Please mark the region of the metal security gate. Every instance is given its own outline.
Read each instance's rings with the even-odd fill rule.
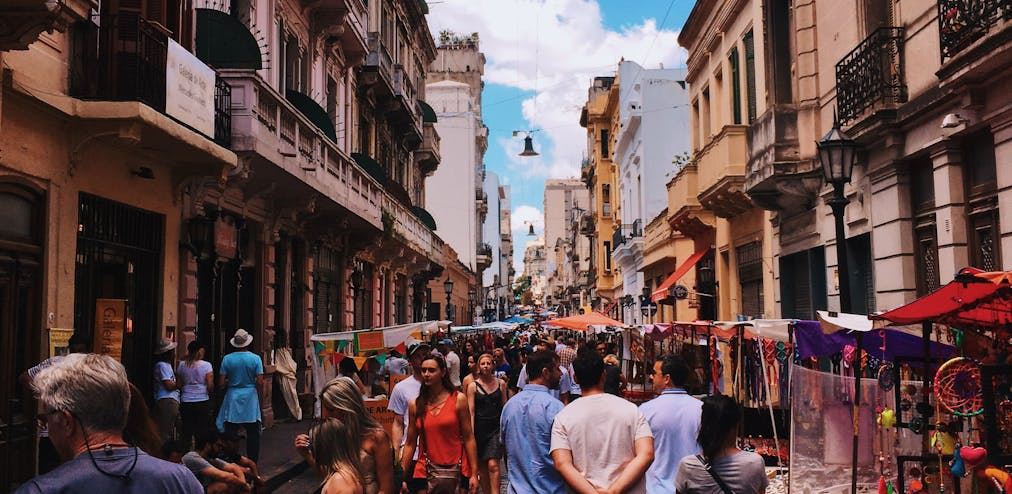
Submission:
[[[95,300],[105,298],[127,300],[127,331],[124,335],[122,361],[127,370],[129,379],[148,396],[151,387],[152,351],[160,334],[162,287],[162,259],[164,240],[164,216],[82,192],[79,199],[77,248],[75,282],[75,329],[93,340],[95,315]]]

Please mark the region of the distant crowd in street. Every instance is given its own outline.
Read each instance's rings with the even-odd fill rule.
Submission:
[[[622,397],[628,384],[615,357],[616,345],[606,339],[555,339],[532,328],[508,340],[502,336],[420,342],[390,353],[383,365],[344,365],[318,395],[320,415],[307,432],[294,438],[294,447],[320,476],[318,491],[327,494],[423,493],[427,494],[508,493],[763,493],[768,483],[762,457],[737,448],[741,406],[727,396],[692,397],[686,389],[693,372],[680,356],[668,355],[654,361],[651,376],[655,398],[638,406]],[[186,358],[173,367],[174,343],[161,342],[153,372],[154,408],[149,410],[139,390],[128,382],[123,366],[108,356],[78,353],[46,360],[21,377],[39,399],[40,475],[22,485],[17,493],[129,492],[134,493],[246,493],[264,489],[257,465],[261,424],[259,394],[264,375],[260,357],[246,350],[253,338],[244,330],[238,330],[230,341],[234,350],[221,360],[218,382],[199,342],[188,345]],[[389,433],[367,409],[364,397],[382,394],[384,378],[394,383],[387,406],[395,416]],[[211,399],[216,385],[225,392],[216,414]]]

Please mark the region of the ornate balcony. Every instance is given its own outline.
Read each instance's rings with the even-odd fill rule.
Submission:
[[[585,211],[581,216],[579,220],[579,230],[580,234],[587,236],[594,236],[596,229],[596,225],[593,217],[590,211]]]
[[[322,37],[327,48],[339,44],[344,58],[353,64],[365,56],[368,51],[367,34],[365,30],[367,15],[366,6],[362,0],[335,0],[324,2],[317,0],[300,0],[304,15],[310,20],[310,27],[313,38],[318,39]]]
[[[897,106],[907,100],[907,90],[905,82],[903,55],[905,30],[901,27],[883,27],[876,30],[836,64],[836,79],[838,118],[843,126],[875,114],[882,113],[881,118],[891,118]]]
[[[938,19],[940,39],[941,57],[943,62],[970,46],[977,40],[986,36],[991,30],[1012,18],[1012,4],[1006,0],[938,0]]]
[[[770,108],[750,125],[747,134],[749,158],[745,180],[745,190],[755,204],[767,210],[797,212],[809,209],[813,206],[822,183],[822,172],[814,159],[801,160],[800,155],[797,122],[797,110],[785,105]]]
[[[361,83],[368,87],[375,86],[381,95],[393,95],[395,90],[393,81],[394,77],[394,65],[388,49],[382,42],[382,35],[378,32],[369,32],[367,40],[368,52],[363,66]]]
[[[1012,44],[1012,5],[1009,0],[937,0],[940,50],[942,66],[936,74],[944,86],[956,80],[974,81],[987,79],[994,73],[1002,70],[1006,67],[1005,56]]]
[[[326,211],[317,201],[317,213],[334,221],[346,219],[354,223],[365,223],[427,259],[437,259],[441,254],[442,242],[397,191],[388,190],[383,183],[361,166],[290,102],[254,73],[243,70],[223,70],[220,75],[232,88],[232,149],[249,159],[259,168],[250,176],[264,182],[257,185],[270,189],[270,182],[296,181],[306,188],[306,195],[316,194],[335,206]],[[299,190],[297,183],[290,190]]]
[[[480,189],[476,189],[476,204],[477,212],[479,216],[484,217],[487,215],[489,210],[488,205],[488,200],[487,195],[484,191]]]
[[[745,170],[747,158],[746,125],[725,125],[721,130],[695,157],[698,173],[697,184],[700,191],[697,196],[701,206],[711,211],[717,216],[723,218],[730,218],[745,212],[752,207],[751,201],[744,191]]]
[[[440,143],[441,139],[433,123],[423,123],[422,141],[420,147],[414,151],[414,157],[424,175],[430,175],[435,171],[441,161],[440,150]]]
[[[478,271],[481,271],[491,266],[492,262],[492,249],[490,245],[486,243],[479,245],[476,252],[476,262]]]
[[[712,223],[712,214],[702,208],[698,200],[698,167],[695,162],[691,162],[680,170],[672,180],[667,184],[668,198],[668,213],[667,220],[672,230],[676,231],[693,238],[713,228]]]

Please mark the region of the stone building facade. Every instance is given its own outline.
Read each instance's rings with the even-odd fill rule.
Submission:
[[[0,98],[0,259],[0,283],[8,294],[0,308],[3,361],[0,413],[30,425],[0,448],[34,448],[29,407],[8,408],[11,399],[26,398],[15,377],[49,354],[50,329],[71,329],[95,340],[96,313],[103,298],[125,302],[122,358],[132,381],[149,395],[152,350],[160,337],[177,341],[180,355],[193,338],[204,342],[216,367],[234,330],[244,327],[254,335],[252,350],[262,356],[268,376],[274,372],[274,349],[291,348],[299,367],[299,391],[311,390],[306,349],[311,334],[382,326],[428,319],[442,293],[429,293],[429,281],[460,276],[455,303],[465,308],[475,274],[435,232],[433,217],[425,210],[426,180],[440,164],[440,149],[435,114],[424,101],[426,76],[437,49],[426,22],[427,4],[410,0],[344,1],[307,4],[293,0],[179,3],[160,0],[133,2],[67,0],[54,11],[44,1],[21,0],[0,4],[0,23],[24,28],[0,34],[0,53],[4,75]],[[34,455],[25,455],[4,471],[3,486],[32,475]],[[265,425],[288,413],[267,387],[260,392]],[[181,73],[196,86],[178,92]]]
[[[1012,176],[1003,165],[1012,160],[1009,103],[1003,82],[1012,70],[1009,18],[997,3],[862,1],[842,3],[825,0],[756,2],[711,0],[697,3],[678,39],[690,52],[688,63],[693,94],[694,159],[668,187],[683,187],[670,202],[682,202],[694,224],[716,226],[718,299],[720,318],[743,314],[742,272],[762,279],[762,316],[812,318],[816,309],[839,308],[839,277],[849,276],[853,312],[866,313],[900,306],[948,281],[965,265],[990,270],[1008,269],[1012,262],[1012,224],[1000,210],[1012,201]],[[834,118],[862,147],[848,188],[845,224],[849,273],[838,272],[833,217],[826,201],[831,191],[823,180],[815,142],[833,126]],[[704,183],[688,186],[721,169],[731,186],[721,201],[706,200]],[[742,248],[760,242],[746,259],[760,267],[742,267]],[[733,235],[720,235],[722,221],[734,222]]]

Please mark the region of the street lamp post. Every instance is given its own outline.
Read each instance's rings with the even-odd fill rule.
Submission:
[[[826,182],[833,186],[833,195],[827,202],[831,207],[835,222],[835,229],[837,260],[837,272],[841,312],[847,313],[852,310],[844,217],[846,207],[849,202],[844,193],[845,184],[850,182],[856,154],[859,144],[840,130],[839,124],[834,113],[834,126],[817,144],[821,164]],[[858,429],[861,401],[861,376],[862,372],[861,355],[862,332],[856,332],[856,344],[858,352],[854,360],[855,370],[853,421],[852,467],[852,494],[856,494],[857,490],[858,439]]]
[[[454,283],[448,276],[444,283],[444,289],[446,296],[446,311],[447,319],[452,321],[453,319],[452,314],[451,299]]]

